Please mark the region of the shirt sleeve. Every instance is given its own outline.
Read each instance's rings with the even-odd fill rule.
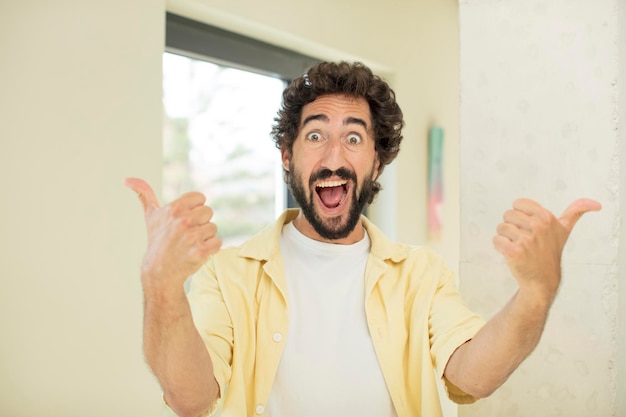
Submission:
[[[478,399],[466,393],[448,381],[444,376],[445,368],[450,358],[457,348],[473,338],[476,333],[485,325],[484,319],[467,308],[456,285],[453,273],[445,266],[441,260],[436,260],[435,265],[440,275],[431,306],[429,320],[429,333],[431,348],[431,355],[437,371],[437,375],[443,380],[448,397],[457,404],[468,404],[474,402]]]
[[[220,399],[215,406],[217,408],[221,402],[231,376],[231,368],[233,349],[233,327],[232,320],[227,308],[217,279],[214,272],[212,257],[192,278],[188,296],[194,323],[209,353],[212,362],[214,375],[220,388]]]
[[[175,413],[170,407],[166,399],[164,394],[162,394],[162,400],[164,407],[164,417],[178,417]],[[215,405],[210,409],[203,413],[196,417],[208,417],[213,413],[214,413],[217,408],[220,401],[217,401]]]

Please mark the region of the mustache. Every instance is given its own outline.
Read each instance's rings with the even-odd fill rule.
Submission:
[[[345,180],[351,180],[355,183],[357,182],[356,175],[353,171],[343,167],[333,171],[326,168],[321,169],[317,171],[312,174],[309,181],[311,186],[317,181],[324,180],[335,176]]]

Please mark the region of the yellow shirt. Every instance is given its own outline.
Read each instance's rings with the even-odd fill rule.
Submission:
[[[364,216],[363,222],[371,241],[371,249],[366,268],[365,278],[367,323],[392,401],[399,417],[437,417],[442,415],[434,370],[441,379],[448,360],[457,347],[473,337],[485,322],[465,307],[455,284],[453,275],[431,250],[391,242]],[[211,258],[193,279],[188,297],[196,326],[209,351],[222,395],[214,414],[223,417],[263,416],[283,349],[288,327],[288,312],[284,271],[279,245],[282,226],[297,217],[297,210],[289,210],[282,215],[275,224],[239,247],[223,249]],[[476,400],[447,382],[444,377],[449,398],[458,403],[469,403]]]

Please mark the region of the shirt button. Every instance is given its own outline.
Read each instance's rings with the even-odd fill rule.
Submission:
[[[273,334],[272,338],[274,342],[280,342],[282,339],[282,334],[279,332],[277,332]]]
[[[255,409],[256,414],[263,414],[264,410],[264,406],[262,404],[258,404]]]

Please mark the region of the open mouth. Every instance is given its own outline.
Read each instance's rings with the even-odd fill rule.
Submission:
[[[326,208],[331,209],[337,208],[345,201],[348,194],[348,180],[335,180],[331,181],[327,181],[323,181],[317,184],[315,188],[317,194],[321,202]]]

